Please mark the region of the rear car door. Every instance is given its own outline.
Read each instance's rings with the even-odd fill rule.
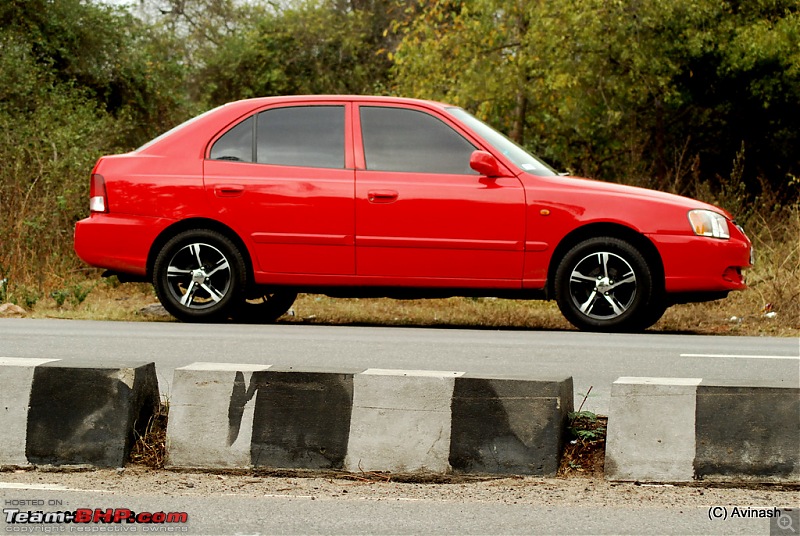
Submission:
[[[349,103],[321,102],[312,104],[282,105],[259,111],[239,121],[212,142],[204,167],[204,177],[207,196],[222,221],[231,226],[251,246],[257,271],[279,274],[316,274],[351,275],[355,272],[354,249],[354,163],[350,144]]]

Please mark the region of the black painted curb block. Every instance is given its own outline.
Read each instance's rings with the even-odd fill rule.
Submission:
[[[252,468],[406,472],[524,474],[555,475],[565,436],[565,425],[573,404],[572,379],[489,378],[451,371],[347,370],[285,370],[265,365],[197,363],[175,370],[167,435],[167,466],[191,468]]]
[[[573,390],[571,377],[562,381],[530,380],[502,378],[474,377],[468,374],[456,380],[452,406],[452,422],[450,462],[455,471],[469,473],[556,475],[565,437],[565,425],[572,410]]]
[[[20,360],[15,364],[9,358],[0,362],[0,386],[15,385],[15,400],[7,406],[8,410],[3,418],[13,432],[0,442],[0,465],[90,465],[100,467],[120,467],[125,464],[135,439],[134,431],[143,432],[159,403],[158,383],[154,363],[131,363],[110,367],[98,367],[94,364],[72,359],[68,362],[40,360]]]
[[[625,481],[686,482],[690,481],[792,483],[800,483],[800,386],[778,381],[755,381],[745,385],[731,381],[682,378],[619,378],[613,385],[609,416],[605,471],[607,479]]]

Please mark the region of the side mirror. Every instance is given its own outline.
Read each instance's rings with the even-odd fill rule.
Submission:
[[[472,152],[470,159],[470,168],[484,176],[491,177],[497,177],[501,175],[499,163],[495,157],[486,151],[477,150]]]

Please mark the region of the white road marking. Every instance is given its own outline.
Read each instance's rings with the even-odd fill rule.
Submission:
[[[8,483],[0,482],[0,489],[23,490],[50,491],[62,491],[83,492],[104,493],[111,492],[108,490],[76,489],[69,488],[55,484],[40,484],[18,483]]]
[[[684,386],[699,386],[702,381],[702,378],[674,378],[652,377],[619,377],[613,384],[643,384]]]
[[[680,354],[681,357],[700,357],[723,358],[757,359],[777,359],[800,360],[800,356],[779,356],[757,355],[744,355],[722,354]]]
[[[416,370],[408,370],[386,369],[371,368],[366,370],[361,374],[366,375],[397,376],[408,376],[431,377],[460,377],[465,376],[466,372],[452,371]]]
[[[58,359],[36,358],[24,358],[4,357],[0,357],[0,366],[8,366],[31,367],[36,367],[49,362],[58,361]]]

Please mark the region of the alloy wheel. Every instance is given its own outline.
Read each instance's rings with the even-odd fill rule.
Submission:
[[[576,308],[582,313],[590,318],[597,320],[608,320],[618,317],[626,312],[634,302],[637,290],[637,281],[634,269],[624,258],[612,252],[600,251],[583,257],[572,269],[569,282],[569,294]]]
[[[229,260],[219,249],[207,243],[195,242],[186,245],[176,252],[169,261],[167,269],[167,287],[173,298],[184,307],[197,310],[209,308],[220,302],[226,295],[231,287],[232,279],[232,273]]]

